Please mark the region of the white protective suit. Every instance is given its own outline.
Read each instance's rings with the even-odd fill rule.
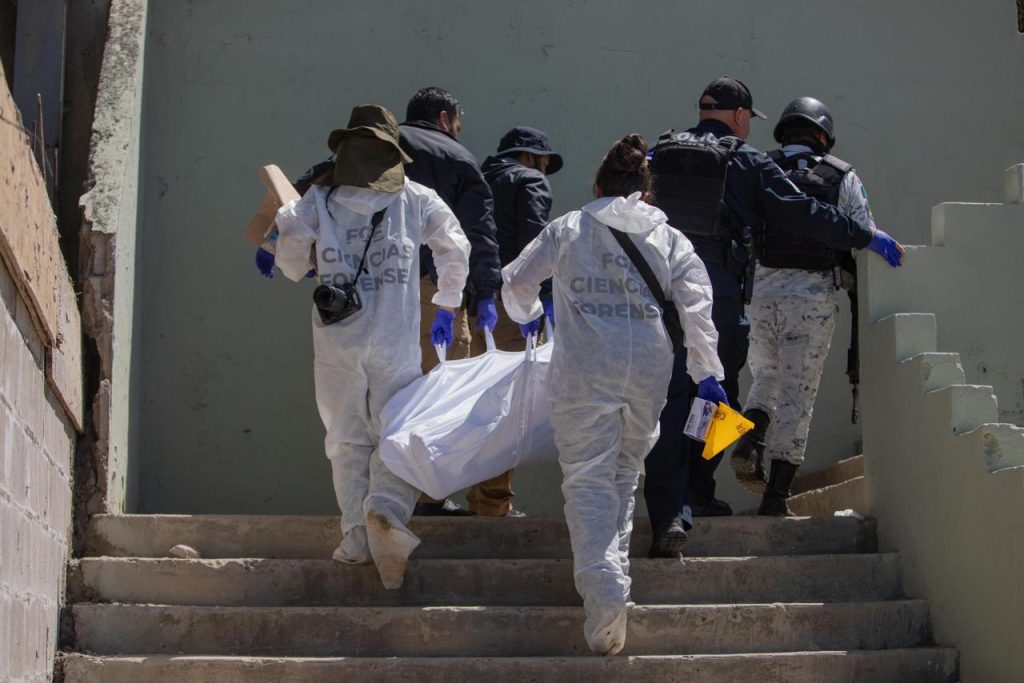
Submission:
[[[612,655],[624,647],[629,596],[628,552],[637,483],[643,460],[659,436],[658,420],[664,404],[673,363],[672,348],[655,299],[607,226],[628,233],[677,307],[685,333],[689,373],[696,383],[712,375],[721,380],[725,374],[717,356],[717,333],[711,319],[712,289],[708,274],[688,239],[667,224],[664,212],[641,201],[639,192],[627,197],[601,198],[550,223],[503,272],[502,297],[509,317],[522,324],[535,319],[543,312],[538,296],[541,281],[554,277],[555,335],[549,382],[552,404],[552,424],[562,470],[566,515],[573,549],[575,582],[586,609],[585,635],[592,651]]]
[[[319,283],[340,285],[353,279],[371,231],[371,215],[386,207],[385,215],[375,230],[366,259],[366,271],[357,281],[363,310],[332,325],[323,325],[315,305],[312,310],[316,400],[326,431],[325,448],[332,467],[335,491],[341,514],[342,541],[333,558],[346,563],[375,562],[387,588],[400,586],[407,558],[420,540],[406,528],[419,492],[385,469],[376,451],[380,432],[379,411],[393,394],[420,376],[419,315],[419,244],[431,247],[438,272],[438,291],[432,302],[440,306],[459,307],[468,272],[469,243],[452,212],[433,190],[407,180],[402,190],[391,194],[352,186],[312,187],[305,196],[282,207],[276,217],[279,233],[276,262],[288,278],[298,281],[306,275],[310,248],[315,243]]]

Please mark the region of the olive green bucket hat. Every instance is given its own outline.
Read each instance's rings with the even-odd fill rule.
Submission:
[[[399,142],[399,129],[396,117],[387,109],[378,105],[361,105],[353,108],[347,128],[333,130],[328,139],[328,146],[335,155],[335,168],[313,182],[320,185],[345,185],[368,188],[385,192],[394,192],[402,189],[404,182],[403,163],[412,163],[412,159],[401,149]]]

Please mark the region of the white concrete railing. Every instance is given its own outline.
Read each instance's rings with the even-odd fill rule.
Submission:
[[[906,593],[930,600],[936,641],[961,648],[961,681],[994,683],[1024,680],[1024,661],[1013,653],[1024,618],[1024,429],[1020,427],[1024,356],[1019,350],[1024,307],[1024,164],[1006,171],[1006,204],[941,204],[932,211],[933,247],[909,247],[904,269],[886,271],[878,259],[861,259],[862,395],[867,503],[870,512],[879,519],[880,544],[902,552]]]

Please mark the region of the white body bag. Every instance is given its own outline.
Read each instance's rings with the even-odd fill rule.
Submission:
[[[427,374],[414,381],[391,398],[381,413],[380,458],[392,473],[433,498],[442,499],[455,492],[532,461],[557,457],[550,420],[547,382],[553,341],[536,347],[536,337],[531,337],[525,352],[496,351],[491,333],[487,330],[487,352],[481,356],[457,361],[444,361],[442,347],[437,347],[442,362]]]

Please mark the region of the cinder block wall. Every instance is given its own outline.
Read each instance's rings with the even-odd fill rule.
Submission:
[[[59,247],[55,218],[38,165],[32,152],[30,137],[21,125],[19,114],[0,69],[0,198],[0,435],[0,681],[7,683],[49,681],[52,674],[64,588],[64,569],[70,551],[73,458],[82,418],[81,323],[74,291]]]
[[[69,554],[72,492],[70,478],[75,439],[74,429],[46,381],[44,365],[44,345],[33,326],[27,306],[5,265],[0,264],[0,417],[1,464],[0,475],[0,682],[33,682],[50,680],[58,633],[59,610],[64,590],[64,567]]]

